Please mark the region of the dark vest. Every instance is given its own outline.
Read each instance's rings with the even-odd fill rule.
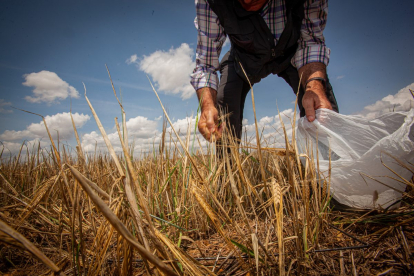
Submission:
[[[256,83],[270,74],[279,74],[289,66],[292,58],[296,52],[300,35],[301,24],[304,17],[304,4],[305,0],[286,0],[286,10],[287,20],[283,31],[278,41],[277,45],[275,45],[273,36],[269,28],[264,20],[260,15],[260,11],[253,12],[245,10],[241,5],[238,0],[207,0],[211,8],[219,18],[220,23],[229,37],[231,42],[231,56],[235,61],[236,71],[240,77],[246,80],[245,76],[240,67],[239,62],[242,64],[251,83]]]

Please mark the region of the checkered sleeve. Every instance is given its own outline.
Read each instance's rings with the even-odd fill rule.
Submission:
[[[219,68],[219,58],[222,46],[226,38],[226,35],[222,27],[219,23],[217,15],[212,11],[206,0],[195,0],[196,12],[197,16],[194,21],[196,27],[198,31],[197,47],[196,52],[196,66],[191,76],[191,83],[195,90],[205,87],[209,87],[215,89],[217,92],[218,84],[218,77],[216,72]]]
[[[325,44],[325,40],[323,35],[323,31],[326,25],[328,10],[328,0],[307,0],[305,3],[305,15],[302,22],[301,33],[301,37],[299,40],[299,44],[298,49],[295,55],[292,59],[292,65],[299,69],[304,65],[313,62],[321,62],[328,66],[330,54],[330,49]]]

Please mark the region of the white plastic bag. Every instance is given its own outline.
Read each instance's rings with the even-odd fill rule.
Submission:
[[[407,112],[392,112],[372,120],[367,120],[360,116],[342,115],[326,109],[318,109],[316,113],[316,120],[311,123],[304,117],[299,119],[297,130],[297,141],[299,149],[305,154],[309,144],[313,144],[314,155],[316,159],[316,144],[318,144],[319,168],[322,175],[327,177],[329,166],[329,147],[331,151],[331,193],[338,202],[352,207],[364,209],[385,208],[389,207],[394,208],[399,206],[399,204],[392,205],[401,198],[406,186],[396,174],[410,181],[413,174],[386,153],[390,154],[412,168],[414,163],[414,108]],[[388,168],[381,163],[381,159]]]

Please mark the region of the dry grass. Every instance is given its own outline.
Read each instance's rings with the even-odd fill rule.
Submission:
[[[300,157],[306,160],[301,164],[294,137],[290,142],[286,134],[286,148],[278,149],[259,146],[270,141],[258,141],[254,146],[244,141],[239,150],[230,137],[224,136],[224,146],[221,160],[214,155],[211,147],[205,151],[191,131],[182,139],[172,133],[166,133],[166,124],[158,150],[133,159],[126,136],[125,115],[122,120],[122,130],[116,123],[123,150],[122,154],[114,152],[91,103],[87,100],[107,145],[109,153],[86,154],[82,152],[75,125],[74,130],[78,142],[77,153],[72,153],[63,145],[57,149],[54,143],[50,149],[26,149],[26,154],[7,158],[2,151],[0,173],[0,273],[16,275],[44,275],[55,273],[66,275],[316,275],[406,275],[413,273],[414,227],[414,209],[409,191],[404,195],[402,207],[394,211],[378,210],[363,214],[343,213],[329,210],[329,179],[318,179],[318,169],[312,157]]]

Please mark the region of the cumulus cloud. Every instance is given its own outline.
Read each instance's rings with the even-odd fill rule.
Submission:
[[[187,143],[187,135],[190,134],[190,142],[188,146],[188,150],[192,152],[202,152],[206,153],[207,147],[210,143],[206,140],[201,135],[196,127],[196,116],[188,116],[182,119],[177,119],[173,124],[174,128],[180,136],[180,137],[185,144]],[[169,127],[165,130],[169,133],[175,138],[176,137],[173,133],[171,127]],[[176,145],[181,149],[181,144]],[[195,138],[194,133],[196,136]]]
[[[266,117],[262,117],[259,121],[259,124],[264,125],[266,125],[272,123],[274,119],[274,117],[264,116]]]
[[[70,96],[74,98],[79,98],[79,94],[77,90],[66,82],[61,79],[56,73],[44,70],[37,73],[32,73],[24,75],[25,81],[23,84],[25,86],[34,87],[33,92],[33,96],[26,96],[25,99],[32,103],[40,103],[44,102],[49,104],[53,103],[57,103],[61,100],[63,100]]]
[[[11,103],[10,102],[6,102],[4,99],[0,99],[0,113],[12,113],[13,111],[7,107],[11,106]]]
[[[146,149],[151,148],[152,144],[159,134],[158,127],[158,119],[152,120],[145,117],[139,116],[130,119],[126,122],[129,142],[134,142],[135,146],[135,150]],[[93,131],[82,136],[82,146],[85,151],[89,152],[94,151],[96,147],[100,150],[106,150],[106,145],[104,141],[100,132]],[[119,134],[115,131],[108,134],[108,138],[113,146],[115,151],[121,152],[122,148],[119,139]]]
[[[371,105],[366,106],[363,111],[358,114],[361,115],[369,119],[373,119],[383,114],[394,111],[407,111],[414,107],[414,99],[409,90],[414,90],[414,82],[406,87],[400,90],[394,95],[389,95]]]
[[[137,62],[138,58],[136,54],[133,55],[126,60],[127,65],[128,64],[132,64]]]
[[[183,100],[189,99],[193,95],[196,93],[190,83],[190,75],[195,66],[195,62],[193,59],[194,51],[190,48],[188,44],[184,43],[179,48],[172,48],[168,51],[157,51],[148,56],[144,56],[139,60],[137,56],[133,55],[126,61],[128,64],[135,63],[140,70],[151,76],[156,85],[158,90],[169,94],[180,95]]]
[[[274,115],[276,116],[265,116],[259,119],[258,121],[258,125],[259,131],[264,130],[279,130],[283,127],[280,121],[279,115]],[[280,112],[282,120],[286,127],[291,124],[293,120],[294,111],[292,108]],[[251,132],[255,132],[255,124],[254,122],[250,124],[243,124],[243,127],[247,129],[248,133]],[[297,117],[299,117],[298,114]],[[244,119],[243,122],[245,122]]]
[[[84,151],[89,152],[93,152],[96,148],[97,147],[104,147],[105,145],[104,140],[100,134],[95,131],[92,131],[92,132],[84,134],[82,137],[81,142],[82,140],[82,147]],[[115,141],[111,141],[112,145],[116,140],[115,139]]]
[[[147,153],[158,147],[158,146],[161,141],[162,133],[158,128],[162,125],[158,117],[153,120],[140,116],[128,120],[127,125],[128,137],[129,143],[134,145],[134,150],[138,155],[141,151]],[[82,136],[82,148],[87,152],[92,152],[96,149],[99,151],[107,151],[106,145],[100,133],[96,131],[93,131]],[[173,125],[175,129],[180,135],[182,139],[187,136],[188,127],[191,127],[191,133],[194,134],[195,121],[195,117],[187,117],[183,119],[179,119],[173,122]],[[116,131],[108,134],[108,137],[113,147],[116,152],[121,152],[122,150],[118,135]],[[170,134],[176,141],[176,137],[170,125],[166,130],[167,133],[166,140],[169,141]],[[199,138],[202,146],[207,145],[203,138],[199,134]],[[178,143],[177,147],[181,147]]]
[[[17,154],[20,150],[22,146],[23,141],[17,142],[6,141],[2,141],[2,145],[5,147],[4,155],[10,154],[12,156]],[[49,142],[45,140],[35,139],[31,139],[33,140],[28,140],[24,141],[24,145],[31,150],[34,146],[36,149],[39,143],[41,148],[47,147],[49,144]],[[22,155],[24,156],[26,153],[25,147],[23,147]]]
[[[183,119],[179,119],[174,122],[173,125],[175,130],[181,135],[187,135],[188,128],[190,127],[190,131],[192,131],[193,132],[195,128],[196,118],[191,116],[192,117],[187,117]],[[167,128],[167,132],[173,131],[172,130],[171,126]]]
[[[280,112],[281,116],[277,115],[273,116],[265,116],[259,119],[257,124],[258,126],[259,135],[261,135],[262,141],[266,141],[270,146],[277,147],[284,147],[284,132],[282,124],[283,123],[290,140],[292,133],[292,127],[294,115],[294,111],[292,108]],[[243,122],[243,131],[247,133],[247,137],[255,137],[256,133],[255,123],[248,124],[248,121],[244,119]],[[300,119],[298,114],[296,120]]]
[[[127,126],[128,134],[134,138],[147,138],[152,137],[159,131],[157,130],[158,124],[157,120],[149,120],[148,118],[140,116],[137,116],[137,117],[129,119],[126,124]]]
[[[20,142],[24,139],[49,139],[43,121],[38,122],[40,123],[33,123],[28,126],[25,130],[18,131],[12,130],[7,130],[0,134],[0,141],[16,142]],[[64,140],[72,138],[73,132],[72,122],[70,117],[70,113],[64,112],[65,113],[60,113],[50,116],[45,117],[46,122],[53,139],[56,139],[59,134],[59,139]],[[73,116],[74,121],[77,128],[81,128],[90,118],[91,116],[77,113],[74,113]]]

